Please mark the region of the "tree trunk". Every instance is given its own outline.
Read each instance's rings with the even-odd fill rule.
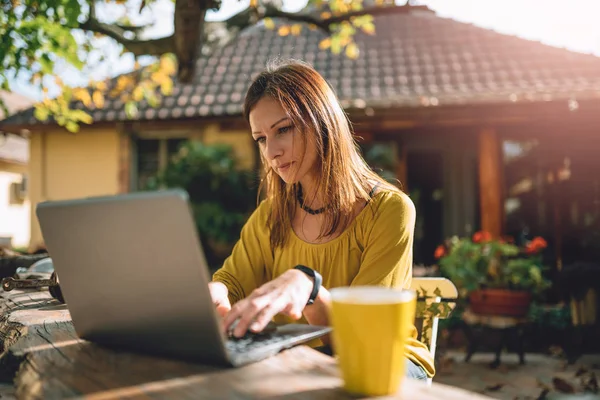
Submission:
[[[180,83],[190,83],[193,79],[195,72],[195,66],[199,49],[202,43],[202,33],[204,29],[206,11],[214,1],[208,0],[176,0],[175,7],[174,30],[175,52],[179,65],[178,76]]]

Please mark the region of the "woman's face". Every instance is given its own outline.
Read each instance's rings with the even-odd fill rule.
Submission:
[[[269,97],[263,97],[250,112],[249,119],[253,139],[257,142],[264,159],[279,176],[288,184],[299,182],[309,177],[318,157],[314,140],[309,134],[307,138],[306,149],[299,129],[293,125],[292,121],[278,102]]]

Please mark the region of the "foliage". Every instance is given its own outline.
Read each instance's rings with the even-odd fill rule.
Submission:
[[[310,0],[306,10],[295,13],[282,12],[280,0],[251,0],[247,9],[222,22],[202,22],[208,10],[218,10],[223,5],[221,0],[192,0],[199,8],[199,18],[173,34],[158,38],[148,38],[144,35],[155,24],[135,25],[132,21],[151,14],[154,0],[7,0],[0,3],[0,89],[10,91],[10,79],[23,75],[44,94],[44,98],[35,108],[35,117],[41,121],[53,117],[58,124],[73,132],[78,131],[80,123],[90,124],[94,121],[88,112],[72,107],[74,101],[80,101],[88,108],[103,108],[107,97],[118,98],[125,104],[124,109],[129,118],[136,116],[138,103],[145,99],[152,107],[160,104],[160,97],[170,95],[175,77],[182,74],[177,62],[187,65],[195,65],[195,60],[181,60],[177,43],[190,43],[205,55],[225,45],[246,28],[262,22],[266,28],[276,29],[280,36],[299,35],[306,26],[326,32],[327,37],[320,42],[320,49],[330,49],[335,55],[344,52],[348,58],[357,58],[360,51],[353,37],[357,33],[376,34],[372,14],[406,10],[388,0],[376,0],[365,7],[362,0]],[[84,71],[95,66],[103,60],[102,50],[116,46],[121,52],[120,56],[133,55],[136,60],[133,73],[110,80],[89,81],[86,87],[72,88],[59,77],[69,75],[70,70]],[[205,34],[191,38],[180,36],[193,31],[191,24],[198,24]],[[176,20],[178,13],[185,13],[191,5],[182,1],[180,9],[175,6],[175,15],[167,17]],[[138,61],[143,55],[154,59],[153,64],[142,67]],[[48,98],[49,89],[57,89],[58,95]],[[7,116],[8,111],[0,99],[0,105]],[[179,20],[190,19],[179,14]],[[315,7],[323,12],[312,12]]]
[[[95,38],[100,35],[89,32],[88,36],[81,34],[82,22],[90,18],[95,3],[81,0],[13,0],[0,5],[0,58],[0,88],[7,91],[11,90],[9,82],[11,75],[18,78],[20,74],[28,74],[30,83],[36,85],[43,92],[43,100],[35,105],[35,117],[42,122],[52,116],[59,125],[72,132],[78,131],[80,123],[92,124],[92,118],[90,114],[82,110],[72,108],[72,101],[81,101],[87,108],[100,108],[104,106],[106,96],[117,97],[124,103],[128,117],[133,117],[137,112],[137,103],[143,99],[153,106],[159,104],[158,95],[169,95],[173,86],[173,77],[176,71],[176,61],[172,53],[162,54],[155,63],[144,69],[136,62],[135,73],[121,76],[113,82],[109,80],[99,81],[89,80],[87,88],[73,88],[66,85],[60,75],[61,70],[72,68],[82,71],[88,59],[95,60],[91,55],[95,48]],[[50,86],[58,87],[59,95],[51,99],[47,96]],[[0,105],[7,116],[8,111],[0,99]],[[107,0],[97,0],[98,3],[113,3]]]
[[[541,252],[546,246],[545,240],[538,236],[521,248],[504,240],[493,240],[490,234],[486,232],[477,232],[470,238],[463,238],[453,237],[444,244],[437,247],[434,257],[439,258],[439,263],[442,274],[452,280],[459,289],[461,296],[466,296],[471,291],[482,288],[499,288],[530,291],[534,294],[538,294],[549,287],[550,283],[543,275],[545,268],[542,264]]]
[[[440,302],[435,301],[435,297],[441,297],[441,292],[439,288],[436,288],[433,293],[429,293],[423,288],[418,288],[416,291],[417,297],[416,314],[417,318],[423,318],[423,325],[421,331],[420,342],[427,344],[431,343],[431,337],[433,326],[433,320],[435,317],[442,318],[448,318],[451,314],[455,305],[455,303],[450,304],[444,301]]]
[[[389,182],[394,182],[396,179],[395,167],[396,163],[393,147],[386,143],[375,143],[369,145],[363,146],[365,160],[371,168],[377,172],[382,178]]]
[[[530,306],[528,319],[534,324],[547,329],[548,328],[562,330],[569,328],[572,325],[570,309],[568,306],[556,307],[545,307],[535,302]]]
[[[183,144],[176,155],[171,159],[165,170],[149,181],[147,189],[154,190],[164,187],[171,188],[183,188],[188,192],[194,213],[197,227],[203,242],[232,243],[238,240],[241,228],[256,205],[257,193],[257,185],[251,172],[239,169],[231,147],[222,144],[208,145],[198,142],[191,141]]]

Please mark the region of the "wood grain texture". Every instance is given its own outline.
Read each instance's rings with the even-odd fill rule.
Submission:
[[[160,399],[357,399],[343,391],[335,359],[322,354],[306,346],[295,347],[261,362],[234,369],[223,369],[113,350],[78,339],[66,308],[51,298],[47,292],[27,293],[15,291],[8,293],[0,292],[0,307],[2,311],[0,327],[3,350],[1,361],[5,369],[12,365],[17,398],[36,399],[70,398],[84,396],[91,399],[151,398]],[[398,394],[389,398],[430,400],[437,399],[451,400],[456,399],[467,400],[488,399],[483,396],[435,383],[430,387],[420,382],[406,380]]]
[[[479,172],[481,227],[482,230],[491,233],[494,238],[499,238],[502,233],[503,225],[504,205],[502,163],[502,152],[501,143],[495,130],[486,128],[481,130],[479,134]]]

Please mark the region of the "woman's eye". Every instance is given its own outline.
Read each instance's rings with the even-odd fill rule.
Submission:
[[[292,126],[287,126],[279,128],[279,133],[282,134],[287,132],[291,130],[292,128]]]
[[[260,138],[256,138],[255,141],[256,143],[263,144],[265,141],[266,140],[265,137],[258,137]]]

